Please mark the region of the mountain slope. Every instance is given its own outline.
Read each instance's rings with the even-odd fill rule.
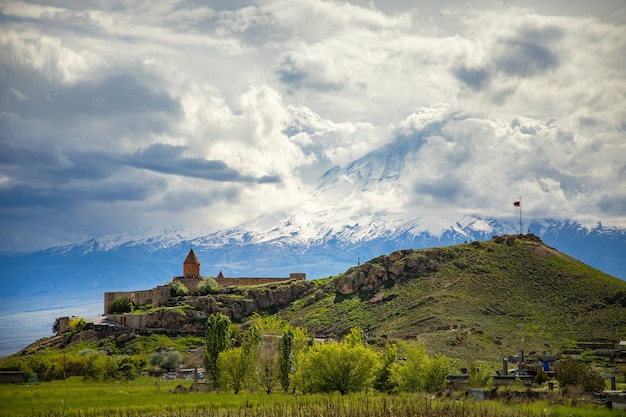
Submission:
[[[494,359],[521,349],[541,351],[559,350],[575,340],[620,340],[626,336],[626,283],[592,268],[546,245],[532,235],[495,238],[489,241],[431,249],[399,251],[373,259],[331,280],[326,280],[320,288],[282,311],[280,315],[296,325],[308,328],[317,335],[335,336],[345,334],[350,327],[359,326],[374,340],[386,338],[415,339],[425,341],[431,351],[458,357],[479,355]]]
[[[262,219],[231,229],[200,235],[182,231],[157,232],[149,229],[143,233],[107,236],[72,245],[24,254],[0,253],[0,278],[5,286],[1,298],[70,295],[76,295],[96,289],[104,291],[132,290],[148,288],[165,283],[180,273],[183,256],[192,246],[201,260],[203,275],[217,275],[220,270],[227,276],[287,276],[292,272],[306,272],[309,279],[334,275],[365,259],[400,249],[429,247],[490,239],[494,235],[516,232],[516,224],[468,216],[455,220],[432,216],[407,216],[382,213],[335,220],[332,213],[321,213],[316,217],[301,215],[291,216],[271,227],[264,226],[272,223]],[[588,227],[575,222],[543,220],[529,223],[529,228],[547,243],[607,273],[626,279],[626,230],[596,226]]]
[[[376,257],[337,276],[315,281],[301,281],[255,286],[228,287],[219,294],[183,298],[170,310],[177,311],[183,305],[190,310],[204,310],[209,314],[218,311],[243,321],[254,312],[274,313],[296,326],[304,327],[318,337],[342,337],[353,327],[361,327],[371,343],[382,345],[397,339],[424,342],[430,352],[458,358],[478,358],[495,362],[522,349],[529,353],[545,351],[558,352],[584,341],[619,341],[626,337],[626,282],[607,275],[546,245],[534,235],[497,236],[488,241],[416,250],[402,250]],[[51,338],[61,348],[74,341],[98,336],[91,330],[89,335]],[[52,346],[50,341],[44,340],[25,349],[31,353],[41,347]],[[156,311],[154,327],[163,327],[163,311]],[[185,316],[177,313],[183,321],[171,328],[180,329],[185,325]],[[144,323],[153,323],[147,316]],[[195,320],[191,314],[186,320]]]

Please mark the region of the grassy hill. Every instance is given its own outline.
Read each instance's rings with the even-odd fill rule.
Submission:
[[[308,328],[318,336],[337,336],[345,334],[351,327],[360,326],[373,341],[383,343],[390,338],[424,341],[429,351],[457,357],[471,356],[494,360],[523,349],[527,351],[557,351],[575,345],[576,341],[626,340],[626,282],[607,275],[545,245],[536,236],[500,236],[489,241],[440,248],[401,251],[378,257],[339,276],[319,282],[318,288],[279,312],[281,316],[295,325]]]
[[[557,352],[576,346],[576,342],[626,340],[626,282],[600,272],[544,244],[534,235],[493,237],[490,241],[427,249],[399,251],[375,258],[340,275],[321,280],[243,287],[228,287],[219,294],[199,297],[182,297],[180,303],[171,308],[159,307],[157,315],[184,307],[175,329],[183,327],[186,312],[205,309],[212,305],[227,313],[245,315],[257,311],[278,315],[295,326],[304,327],[317,337],[341,337],[358,325],[364,330],[370,343],[382,345],[396,339],[424,342],[430,354],[443,354],[453,357],[497,361],[522,349],[528,352]],[[22,353],[31,353],[44,349],[64,349],[76,343],[93,343],[92,349],[112,349],[128,355],[128,344],[135,353],[144,349],[115,337],[103,339],[104,335],[90,330],[42,340],[25,349]],[[196,338],[190,346],[199,347],[202,339]]]

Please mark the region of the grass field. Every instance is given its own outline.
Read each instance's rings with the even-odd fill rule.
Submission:
[[[409,395],[393,396],[377,394],[329,395],[295,395],[254,393],[238,395],[223,393],[189,392],[191,381],[167,381],[146,377],[128,382],[92,382],[77,378],[36,384],[0,385],[0,416],[95,417],[142,417],[155,416],[172,417],[195,416],[200,417],[259,416],[276,417],[299,416],[350,417],[354,416],[373,417],[419,416],[430,417],[444,417],[549,416],[553,417],[568,416],[612,416],[626,417],[626,411],[614,411],[588,403],[552,405],[545,401],[533,402],[476,402],[461,395],[455,398],[441,399],[419,395]]]

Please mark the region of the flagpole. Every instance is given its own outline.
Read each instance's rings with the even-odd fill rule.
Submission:
[[[522,225],[522,212],[521,195],[520,195],[519,199],[519,203],[520,221],[520,234],[523,234]]]

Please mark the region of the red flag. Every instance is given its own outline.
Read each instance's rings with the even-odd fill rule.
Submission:
[[[520,201],[516,201],[515,203],[514,201],[514,207],[520,207],[521,203]]]

